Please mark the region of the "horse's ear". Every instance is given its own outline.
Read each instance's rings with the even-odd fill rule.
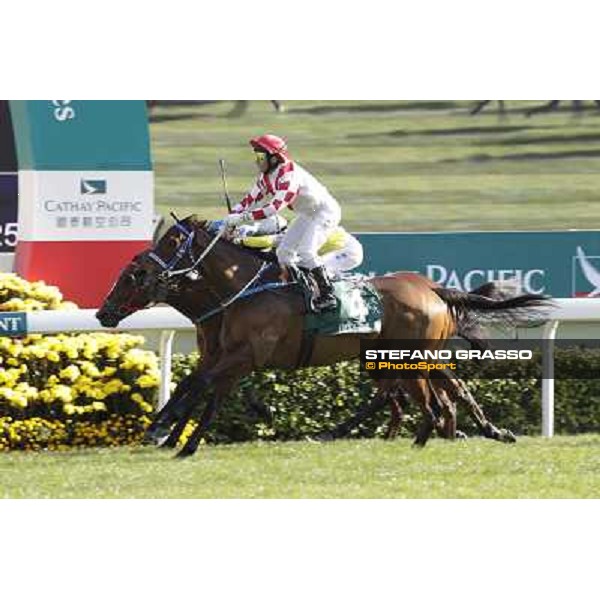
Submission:
[[[203,229],[207,229],[207,226],[210,225],[211,221],[200,219],[198,217],[195,213],[186,218],[186,222],[192,226]]]

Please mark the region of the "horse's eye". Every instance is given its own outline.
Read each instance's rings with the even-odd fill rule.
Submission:
[[[134,284],[138,285],[142,285],[145,281],[146,279],[147,273],[144,269],[140,269],[135,271],[130,275]]]

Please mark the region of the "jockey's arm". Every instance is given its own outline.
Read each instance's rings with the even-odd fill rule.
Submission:
[[[256,181],[249,193],[235,206],[232,209],[232,213],[242,213],[248,211],[251,206],[256,203],[263,199],[263,194],[260,189],[258,185],[258,181]]]
[[[269,217],[279,212],[284,208],[291,205],[298,195],[299,189],[299,184],[294,176],[293,171],[289,171],[282,176],[277,182],[274,191],[273,199],[267,204],[260,208],[251,211],[250,214],[253,220],[261,220]]]

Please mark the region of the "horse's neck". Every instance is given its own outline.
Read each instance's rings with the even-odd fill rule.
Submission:
[[[171,293],[167,298],[167,303],[186,317],[195,320],[215,309],[232,298],[245,287],[258,273],[262,263],[261,259],[232,244],[222,242],[217,244],[202,262],[202,279],[198,281],[184,281],[182,290],[178,293]]]
[[[166,300],[170,306],[191,320],[194,321],[219,305],[219,300],[216,296],[205,289],[191,282],[185,284],[185,288],[182,292],[169,294]]]
[[[167,303],[173,308],[192,321],[199,317],[202,313],[207,312],[200,307],[190,302],[188,302],[186,296],[178,297],[173,297],[169,296],[167,299]]]
[[[226,242],[222,242],[217,244],[213,251],[213,254],[209,254],[205,260],[204,264],[206,275],[212,286],[219,295],[227,296],[240,291],[257,275],[263,262],[260,258],[253,255],[239,247]]]

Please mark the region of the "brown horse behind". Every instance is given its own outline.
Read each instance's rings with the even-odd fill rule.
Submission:
[[[446,415],[453,415],[458,404],[464,406],[481,435],[487,438],[506,443],[515,443],[517,438],[509,429],[499,428],[489,421],[467,386],[452,370],[445,369],[436,373],[437,377],[429,379],[431,391],[437,400],[440,407],[444,406]],[[408,404],[408,396],[402,388],[401,381],[385,390],[370,403],[364,403],[353,416],[337,426],[333,430],[320,433],[316,438],[321,441],[328,441],[348,436],[354,428],[388,404],[391,410],[391,416],[385,437],[393,440],[398,434],[404,412]],[[491,345],[479,323],[471,319],[459,319],[457,326],[457,335],[468,342],[473,350],[491,350]],[[473,290],[472,294],[498,300],[504,300],[515,296],[517,286],[514,281],[487,282]],[[466,438],[465,434],[457,429],[457,424],[441,418],[435,426],[439,435],[447,439]],[[422,278],[412,272],[398,272],[396,276],[405,279]],[[523,324],[523,318],[515,314],[515,323]],[[428,280],[432,289],[441,287],[432,281]]]

